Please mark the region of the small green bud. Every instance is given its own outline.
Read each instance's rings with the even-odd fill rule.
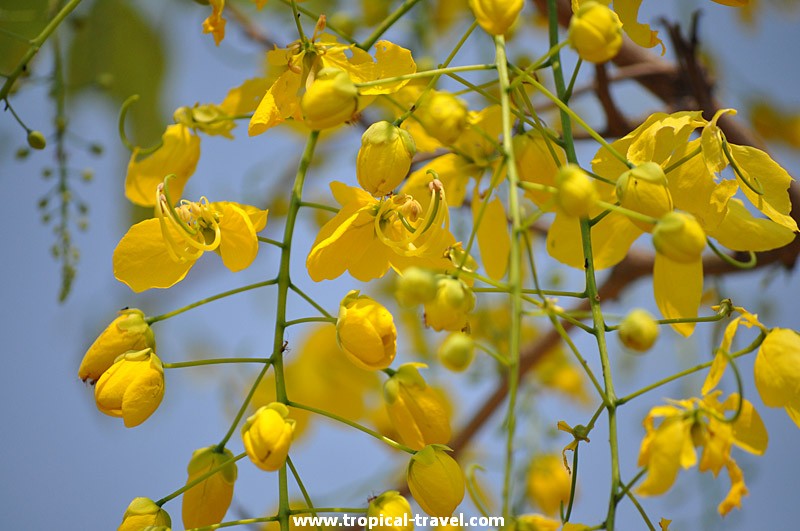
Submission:
[[[30,150],[26,147],[21,147],[16,151],[15,156],[15,158],[19,160],[23,160],[27,158],[30,154]]]
[[[452,334],[442,343],[437,352],[439,360],[448,369],[455,372],[461,372],[468,368],[474,358],[474,343],[471,337],[460,332]]]
[[[650,349],[657,339],[659,334],[659,327],[654,317],[648,312],[642,309],[637,308],[628,313],[620,324],[619,331],[619,338],[623,345],[632,350],[639,352],[644,352]]]
[[[398,277],[395,294],[399,304],[405,307],[411,307],[431,301],[436,295],[437,285],[437,281],[434,274],[427,270],[416,267],[409,267]]]
[[[32,130],[28,132],[27,139],[27,143],[32,149],[41,150],[46,147],[46,140],[44,136],[40,131],[36,130]]]

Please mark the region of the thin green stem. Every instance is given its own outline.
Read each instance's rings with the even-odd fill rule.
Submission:
[[[300,21],[300,17],[295,0],[290,0],[290,2],[293,14],[293,17],[299,37],[299,39],[304,46],[308,41],[303,29],[302,24]]]
[[[30,46],[17,65],[7,77],[4,83],[0,89],[0,100],[6,100],[14,84],[19,77],[26,69],[31,60],[35,57],[45,42],[71,12],[77,7],[81,0],[69,0],[64,6],[36,37],[30,41]]]
[[[301,207],[307,207],[316,209],[323,210],[335,213],[338,213],[340,209],[333,206],[323,204],[319,203],[305,201],[301,201],[300,204]]]
[[[667,174],[676,169],[683,164],[687,162],[696,156],[702,153],[702,148],[699,144],[698,147],[688,154],[677,161],[671,164],[666,168],[664,169],[664,173]]]
[[[601,207],[607,210],[614,211],[635,220],[654,225],[659,221],[655,218],[651,217],[636,211],[614,204],[603,201],[597,201],[596,204]],[[591,220],[590,224],[595,224],[594,220]]]
[[[580,443],[577,440],[573,453],[573,458],[571,476],[570,494],[566,514],[564,515],[563,522],[568,522],[570,519],[576,492],[578,468],[578,456]]]
[[[519,183],[513,145],[510,97],[511,92],[504,36],[495,36],[496,65],[499,82],[502,112],[502,130],[503,142],[502,151],[507,169],[508,189],[508,203],[511,219],[511,244],[508,269],[509,293],[511,301],[511,324],[509,332],[508,402],[506,423],[507,427],[503,489],[502,488],[503,503],[502,514],[504,518],[510,519],[511,511],[510,502],[513,471],[514,440],[516,424],[516,408],[519,380],[519,362],[521,342],[522,298],[522,276],[521,272],[522,252],[521,246],[523,230],[521,220],[519,193]]]
[[[492,64],[484,64],[480,65],[468,65],[435,69],[409,74],[360,83],[354,85],[359,88],[364,88],[386,84],[391,84],[400,81],[424,78],[435,76],[440,76],[444,74],[473,71],[493,70],[497,67]]]
[[[645,523],[648,527],[649,531],[656,531],[656,529],[643,508],[631,491],[627,491],[626,494],[638,511]]]
[[[248,285],[221,293],[201,300],[172,311],[161,315],[148,317],[145,319],[148,324],[151,324],[168,319],[185,312],[208,303],[240,293],[262,287],[273,285],[277,283],[277,279],[272,279]]]
[[[13,117],[24,130],[29,134],[32,130],[25,124],[21,118],[16,112],[10,103],[7,98],[5,101],[5,110],[10,111]]]
[[[306,323],[311,323],[315,322],[320,323],[330,323],[334,324],[337,322],[337,318],[331,317],[307,317],[305,318],[300,318],[288,321],[284,324],[286,328],[299,324]]]
[[[221,463],[182,487],[169,495],[155,502],[157,506],[161,507],[166,503],[194,487],[228,466],[245,457],[247,453],[243,451],[242,453]]]
[[[307,16],[313,20],[319,20],[320,14],[307,9],[302,6],[296,4],[290,0],[281,0],[284,4],[292,6],[294,10]],[[347,33],[326,21],[326,28],[340,36],[350,44],[355,44],[355,40]]]
[[[474,346],[478,349],[482,351],[500,363],[502,366],[507,367],[509,366],[509,360],[493,350],[477,342],[474,342]]]
[[[415,455],[416,451],[383,435],[360,424],[330,412],[304,404],[292,401],[287,401],[287,406],[305,410],[331,419],[354,428],[367,434],[385,443],[394,448]]]
[[[270,364],[270,358],[254,358],[238,357],[236,358],[220,358],[197,360],[181,362],[162,362],[163,368],[168,369],[173,369],[195,367],[220,364],[251,363],[261,363]]]
[[[527,75],[531,75],[546,63],[564,47],[569,43],[566,39],[550,47],[550,49],[542,56],[528,66],[523,70],[519,68],[519,71]],[[526,77],[519,75],[510,83],[510,88],[515,89],[519,87],[524,81]]]
[[[406,13],[417,4],[420,0],[405,0],[397,9],[384,19],[378,27],[374,30],[372,34],[365,39],[362,43],[355,45],[364,50],[369,50],[380,37]]]
[[[259,242],[265,243],[281,248],[283,248],[283,243],[279,241],[264,237],[258,236],[257,238]]]
[[[314,510],[314,505],[309,495],[307,490],[304,485],[296,468],[293,463],[290,456],[287,456],[286,463],[291,471],[296,483],[302,494],[308,509]],[[317,527],[318,531],[321,531],[321,528],[318,524]],[[291,513],[291,509],[289,512]]]
[[[328,318],[332,318],[332,315],[328,312],[321,306],[303,291],[293,283],[290,283],[290,288],[297,294],[305,300],[316,309],[323,315]]]

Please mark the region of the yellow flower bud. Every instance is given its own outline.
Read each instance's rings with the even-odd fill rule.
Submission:
[[[398,278],[396,286],[395,296],[399,304],[405,307],[411,307],[429,302],[435,298],[437,289],[437,280],[434,274],[427,270],[413,266],[404,270]]]
[[[566,164],[560,168],[556,178],[556,200],[558,207],[568,215],[574,217],[585,218],[589,217],[591,209],[599,198],[594,182],[581,168],[573,164]]]
[[[594,1],[587,1],[582,3],[579,9],[573,16],[570,22],[568,33],[568,40],[570,45],[583,60],[595,63],[603,63],[613,58],[619,51],[622,45],[622,24],[616,13],[605,5]]]
[[[30,130],[27,135],[27,142],[30,147],[34,149],[41,150],[46,147],[46,140],[44,136],[40,131],[36,130]]]
[[[371,125],[362,136],[362,143],[357,156],[356,174],[359,184],[372,195],[377,197],[388,195],[403,181],[409,171],[416,148],[412,137],[407,131],[398,127],[387,121],[380,121]]]
[[[235,126],[234,120],[230,118],[221,106],[214,104],[196,104],[192,107],[181,107],[176,110],[173,115],[174,121],[193,129],[199,130],[210,136],[221,135],[227,138],[233,138],[231,132]]]
[[[155,341],[153,332],[145,320],[145,314],[137,309],[127,309],[121,311],[119,316],[104,330],[87,351],[81,363],[78,374],[82,381],[90,380],[94,383],[112,365],[117,357],[130,350],[141,350],[147,348],[155,349]]]
[[[562,503],[567,506],[571,490],[571,477],[564,467],[561,457],[553,454],[547,454],[534,457],[528,470],[527,479],[527,492],[530,499],[544,514],[551,516],[558,514]]]
[[[168,513],[156,504],[151,499],[144,497],[136,497],[130,504],[124,513],[123,520],[117,531],[139,531],[150,526],[160,526],[171,527],[171,519]]]
[[[392,315],[386,308],[369,297],[359,294],[359,290],[352,290],[342,299],[336,326],[337,334],[337,341],[341,349],[356,366],[366,370],[380,370],[390,366],[396,355],[396,340],[397,334]]]
[[[421,123],[426,132],[445,145],[449,145],[455,142],[466,128],[468,124],[468,108],[466,104],[451,93],[432,90],[426,95],[413,116]]]
[[[134,427],[145,421],[159,406],[163,398],[165,386],[162,362],[149,347],[139,351],[131,351],[119,356],[111,367],[102,374],[95,387],[95,402],[100,411],[110,416],[123,418],[125,427]]]
[[[624,346],[638,352],[644,352],[650,349],[657,339],[659,334],[659,327],[654,317],[648,312],[642,309],[637,308],[629,312],[621,322],[618,331],[620,340]]]
[[[615,191],[622,207],[659,219],[673,209],[673,202],[667,184],[667,179],[661,166],[653,162],[646,162],[622,174],[617,181]],[[652,232],[655,225],[632,218],[628,219],[643,231]]]
[[[411,493],[419,505],[427,514],[437,517],[450,517],[463,499],[465,490],[465,481],[463,473],[456,461],[448,455],[449,448],[439,445],[430,445],[419,451],[411,458],[407,470],[407,482]]]
[[[345,71],[332,68],[323,68],[318,72],[314,81],[301,98],[300,105],[305,123],[311,130],[319,130],[331,128],[342,124],[352,119],[357,110],[358,104],[358,90]]]
[[[237,465],[232,462],[223,468],[184,493],[182,503],[182,516],[184,528],[188,529],[218,524],[223,520],[232,500],[234,485],[237,478]],[[216,446],[198,449],[194,452],[187,468],[188,474],[187,484],[193,481],[233,458],[232,452],[226,448],[218,452]]]
[[[412,531],[414,528],[414,521],[409,502],[396,491],[387,491],[370,501],[366,515],[370,524],[367,528],[373,531]]]
[[[800,336],[795,330],[776,328],[769,332],[760,347],[755,359],[754,370],[754,377],[756,386],[764,404],[769,407],[784,407],[794,422],[800,427]]]
[[[288,408],[283,404],[274,402],[260,408],[246,420],[241,431],[244,446],[248,456],[256,466],[266,471],[275,471],[282,467],[287,457],[295,426],[295,420],[287,418],[289,413]]]
[[[469,287],[462,280],[442,275],[438,280],[435,298],[424,305],[426,325],[438,331],[444,330],[455,331],[460,331],[468,328],[468,313],[475,307],[475,296]]]
[[[459,372],[464,371],[471,363],[474,358],[474,343],[471,337],[462,333],[458,332],[451,335],[442,343],[437,352],[440,362],[447,368],[452,371]]]
[[[469,0],[469,5],[476,19],[481,27],[488,33],[492,35],[503,35],[509,30],[516,20],[524,4],[523,0]]]
[[[673,211],[662,217],[658,222],[653,232],[653,243],[657,251],[668,258],[681,263],[688,263],[699,260],[706,243],[705,233],[700,225],[691,214]]]
[[[445,406],[436,392],[430,387],[419,373],[417,367],[425,367],[424,364],[408,363],[400,366],[396,372],[384,383],[384,397],[389,418],[403,443],[414,449],[420,449],[429,444],[444,444],[449,441],[451,434],[449,420]]]

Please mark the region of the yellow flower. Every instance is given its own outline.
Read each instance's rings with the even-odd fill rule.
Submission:
[[[335,199],[342,207],[337,215],[321,228],[306,261],[306,265],[311,278],[316,281],[336,278],[348,270],[355,279],[365,281],[382,277],[390,267],[402,271],[413,265],[442,270],[450,267],[450,262],[443,257],[444,251],[456,240],[449,231],[449,214],[444,192],[437,181],[432,181],[429,193],[432,198],[428,209],[424,214],[419,203],[410,195],[398,195],[379,201],[360,189],[335,182],[330,185]]]
[[[101,412],[114,417],[122,418],[126,427],[134,427],[145,421],[158,407],[163,399],[165,384],[162,363],[149,347],[139,351],[133,351],[120,355],[109,369],[102,374],[95,387],[95,399],[97,407]]]
[[[445,444],[449,441],[451,434],[449,419],[445,406],[434,389],[430,387],[419,373],[418,367],[427,367],[422,363],[408,363],[400,366],[396,372],[384,383],[384,397],[390,421],[399,434],[402,442],[414,449],[420,449],[430,444]]]
[[[672,405],[654,407],[644,420],[646,435],[641,444],[638,465],[647,467],[647,477],[637,489],[638,494],[645,496],[662,494],[669,490],[676,478],[680,467],[687,469],[697,464],[696,446],[703,449],[698,467],[701,472],[710,470],[716,476],[723,467],[728,470],[732,485],[728,495],[718,509],[723,516],[735,506],[740,506],[741,496],[748,494],[741,472],[730,454],[731,447],[735,445],[748,452],[760,455],[766,450],[768,439],[767,433],[761,418],[751,404],[735,393],[729,396],[724,403],[719,402],[720,391],[715,391],[701,399],[693,398],[688,400],[672,401]],[[722,418],[727,412],[738,410],[739,414],[733,422],[727,422]],[[655,418],[664,418],[655,428]]]
[[[118,527],[118,531],[140,531],[150,526],[160,526],[171,527],[171,519],[168,513],[156,504],[151,499],[143,497],[136,497],[129,505],[124,514],[122,524]]]
[[[654,317],[648,312],[640,308],[637,308],[630,311],[620,323],[618,331],[620,342],[626,347],[638,352],[645,352],[650,349],[657,339],[659,335],[659,327]]]
[[[578,166],[573,163],[561,166],[556,176],[556,190],[555,198],[558,208],[568,216],[580,218],[587,218],[598,200],[599,196],[592,179]]]
[[[731,353],[731,347],[740,325],[744,325],[748,328],[755,326],[759,327],[762,331],[766,332],[766,328],[758,321],[757,316],[750,313],[740,306],[732,308],[741,315],[731,320],[726,327],[720,345],[715,354],[712,365],[700,392],[705,395],[715,388],[723,376],[728,364],[728,357]],[[719,305],[712,308],[716,311],[720,309]],[[730,304],[729,300],[726,304]]]
[[[244,446],[248,456],[255,465],[264,471],[276,471],[284,465],[291,443],[295,426],[295,420],[287,418],[289,413],[286,405],[274,402],[266,406],[263,406],[247,419],[243,425],[241,431]]]
[[[377,521],[378,525],[370,525],[369,529],[377,531],[412,531],[414,528],[414,521],[409,502],[396,491],[387,491],[371,500],[368,507],[366,515],[369,521]]]
[[[148,207],[156,205],[157,201],[155,190],[163,181],[166,175],[171,174],[175,175],[170,184],[171,190],[176,196],[180,196],[186,183],[194,172],[200,157],[200,138],[191,132],[190,128],[182,124],[176,124],[168,126],[162,137],[162,145],[153,153],[139,160],[139,147],[135,148],[132,154],[128,165],[125,186],[125,195],[129,200],[138,205]]]
[[[571,18],[568,34],[568,38],[570,45],[582,59],[594,63],[603,63],[613,58],[618,52],[622,45],[622,24],[616,13],[606,6],[600,3],[592,1],[581,2],[580,7]]]
[[[362,143],[357,156],[356,172],[359,184],[372,195],[377,197],[390,194],[408,174],[416,148],[412,137],[408,132],[386,121],[380,121],[371,125],[362,136]]]
[[[145,318],[145,314],[140,310],[134,308],[121,310],[118,317],[102,332],[86,352],[79,368],[78,375],[81,380],[86,381],[96,382],[105,371],[113,364],[117,357],[130,350],[155,349],[156,344],[153,332]]]
[[[300,106],[303,116],[304,123],[312,130],[319,130],[332,128],[352,120],[358,108],[358,90],[345,71],[334,68],[323,68],[318,72],[313,82],[306,90],[300,101]]]
[[[233,462],[185,492],[182,501],[182,518],[185,529],[214,525],[222,522],[231,503],[234,489],[234,484],[237,478],[237,464]],[[194,451],[188,466],[188,473],[187,484],[193,481],[233,458],[232,452],[226,448],[220,451],[214,445]]]
[[[204,197],[198,202],[182,201],[179,207],[173,209],[169,203],[163,185],[159,185],[160,200],[156,208],[157,217],[145,220],[132,226],[116,247],[113,257],[114,273],[116,278],[137,292],[153,288],[167,288],[182,280],[199,257],[206,251],[214,251],[219,253],[225,266],[235,272],[248,267],[256,257],[258,250],[258,240],[256,234],[266,226],[268,211],[232,202],[221,202],[209,203]]]
[[[450,517],[463,499],[465,490],[465,480],[462,470],[456,461],[447,454],[449,450],[446,446],[438,445],[428,445],[413,456],[410,461],[407,470],[407,481],[411,494],[423,510],[429,515],[439,517]]]
[[[463,331],[469,327],[468,315],[474,307],[476,302],[474,293],[462,280],[445,275],[440,275],[437,284],[436,297],[432,300],[424,304],[426,325],[431,327],[435,330]]]
[[[800,428],[800,336],[793,330],[777,328],[770,331],[760,347],[755,359],[754,372],[756,386],[765,405],[769,407],[784,407],[792,420]]]
[[[557,515],[563,503],[564,508],[568,503],[571,490],[571,476],[564,467],[560,456],[553,454],[545,454],[534,457],[529,467],[527,477],[527,493],[532,502],[544,513],[549,516]]]
[[[523,0],[469,0],[469,5],[477,21],[484,30],[491,35],[502,35],[506,33],[515,22],[524,4]]]
[[[337,335],[337,340],[342,350],[355,365],[366,370],[380,370],[390,366],[396,355],[396,342],[397,334],[392,315],[386,308],[369,297],[359,294],[359,290],[351,290],[342,300],[336,325]]]
[[[447,337],[438,349],[437,354],[440,361],[445,367],[454,372],[461,372],[467,369],[474,358],[475,350],[474,343],[470,336],[460,332],[456,332]]]
[[[303,92],[300,88],[310,89],[320,71],[325,68],[332,68],[344,71],[353,83],[362,83],[409,74],[416,72],[416,66],[409,51],[383,39],[375,44],[375,60],[366,52],[352,45],[343,45],[328,35],[322,35],[319,40],[313,39],[307,48],[296,42],[284,49],[274,49],[267,54],[269,64],[281,70],[261,100],[250,121],[248,132],[251,136],[260,134],[290,118],[299,121],[303,120],[300,103]],[[358,105],[358,110],[367,104],[372,96],[396,92],[409,82],[404,80],[360,88],[357,93],[362,98]]]

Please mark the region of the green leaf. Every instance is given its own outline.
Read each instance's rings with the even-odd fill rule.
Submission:
[[[99,81],[118,106],[131,94],[139,94],[141,98],[128,112],[133,139],[140,145],[149,145],[159,140],[164,125],[160,102],[165,66],[165,53],[161,37],[146,18],[126,0],[102,0],[94,2],[77,31],[68,52],[68,76],[71,95],[77,95],[88,89],[96,90]]]

